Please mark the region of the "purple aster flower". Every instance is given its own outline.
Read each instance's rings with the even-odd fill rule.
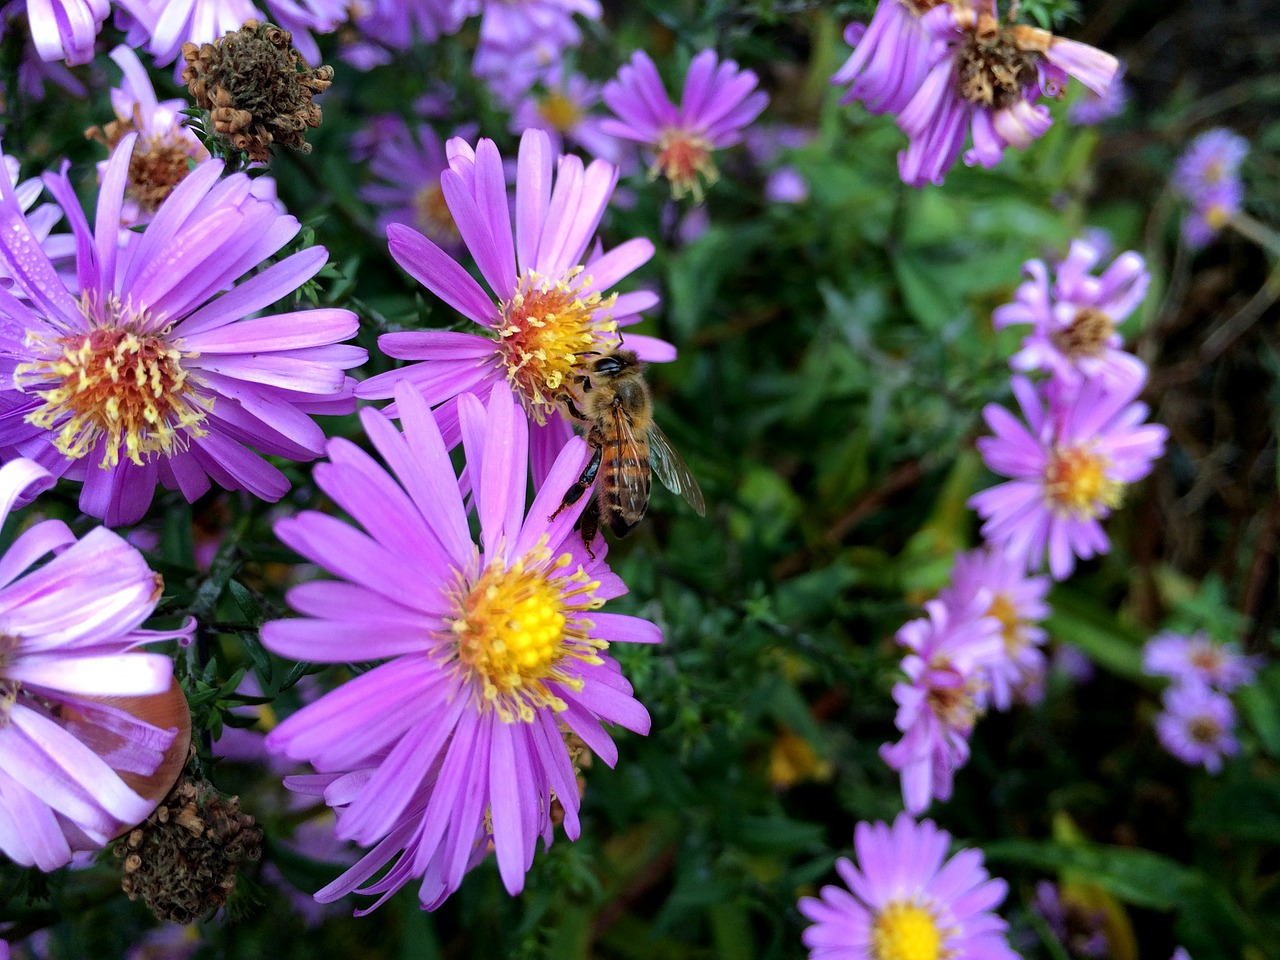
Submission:
[[[1183,238],[1189,247],[1197,249],[1207,246],[1242,210],[1244,186],[1240,180],[1235,179],[1223,182],[1196,195],[1191,208],[1183,220],[1181,230]]]
[[[812,960],[880,960],[903,957],[924,958],[954,957],[958,960],[1018,960],[1004,938],[1007,925],[994,911],[1008,894],[1005,881],[988,877],[980,850],[964,849],[947,859],[951,836],[928,819],[916,824],[905,812],[891,824],[859,822],[854,837],[857,865],[842,857],[835,867],[848,889],[831,885],[823,887],[818,898],[804,897],[797,903],[801,913],[814,923],[801,936]]]
[[[911,814],[922,812],[934,798],[944,801],[950,798],[954,770],[966,764],[969,754],[967,741],[977,717],[986,708],[985,674],[1004,655],[1000,621],[986,614],[992,604],[991,594],[981,589],[962,607],[950,607],[937,600],[925,603],[927,616],[907,623],[897,632],[897,642],[912,651],[901,662],[909,682],[894,684],[893,697],[898,706],[895,724],[904,736],[896,743],[881,746],[881,758],[900,774],[905,808]]]
[[[1201,765],[1211,774],[1220,773],[1224,755],[1235,755],[1240,747],[1234,736],[1235,711],[1229,698],[1198,683],[1175,683],[1166,689],[1162,697],[1163,712],[1156,716],[1155,725],[1159,741],[1172,756],[1190,765]]]
[[[1001,24],[993,0],[974,5],[950,4],[935,6],[917,21],[928,37],[929,70],[910,101],[897,111],[899,127],[911,138],[907,150],[899,154],[899,176],[909,185],[940,184],[962,152],[967,131],[972,134],[973,147],[963,155],[965,163],[990,168],[1000,161],[1007,146],[1024,149],[1047,130],[1052,122],[1048,109],[1037,101],[1043,96],[1058,97],[1071,76],[1096,93],[1105,95],[1118,69],[1118,61],[1108,54],[1024,24]],[[896,99],[903,86],[881,94]]]
[[[40,180],[33,178],[21,182],[19,177],[20,165],[14,157],[0,154],[4,169],[0,176],[6,176],[14,192],[19,208],[24,212],[33,237],[40,243],[46,255],[61,266],[75,254],[74,243],[65,242],[71,238],[62,235],[51,235],[52,228],[62,219],[62,211],[54,204],[35,205],[44,190]],[[21,289],[12,285],[13,276],[9,271],[4,260],[0,257],[0,287],[19,298],[23,296]]]
[[[1170,960],[1192,960],[1187,950],[1181,946],[1175,948]]]
[[[479,39],[472,68],[474,74],[486,80],[500,100],[509,104],[516,102],[538,81],[550,79],[560,71],[563,52],[580,44],[582,35],[573,15],[579,14],[591,20],[599,20],[603,14],[599,0],[460,0],[468,12],[481,12]]]
[[[1167,631],[1149,639],[1143,650],[1143,669],[1147,674],[1169,677],[1177,683],[1197,683],[1226,693],[1252,682],[1257,670],[1262,665],[1262,658],[1241,655],[1234,644],[1217,644],[1201,631],[1188,636]]]
[[[361,398],[390,399],[401,380],[413,383],[433,406],[448,404],[439,414],[450,442],[457,441],[455,399],[466,391],[486,395],[494,382],[509,381],[532,423],[535,475],[540,476],[573,430],[562,408],[566,390],[582,372],[583,353],[613,350],[620,341],[619,331],[658,301],[650,290],[613,295],[607,291],[653,255],[650,240],[635,238],[605,253],[589,246],[616,183],[618,168],[600,159],[586,166],[575,156],[561,156],[555,166],[547,134],[534,129],[523,134],[519,150],[513,229],[502,159],[492,141],[482,138],[474,151],[462,140],[449,141],[450,167],[440,178],[446,204],[493,295],[427,237],[398,223],[388,227],[390,253],[410,275],[483,330],[482,334],[438,331],[391,333],[379,338],[379,347],[390,356],[419,362],[365,380],[356,391]],[[647,361],[669,361],[675,350],[663,341],[628,333],[625,344]]]
[[[1151,278],[1142,257],[1132,250],[1121,254],[1097,277],[1091,272],[1101,258],[1101,251],[1084,239],[1073,240],[1067,257],[1058,265],[1051,285],[1047,265],[1038,259],[1026,261],[1023,270],[1028,279],[1017,289],[1014,302],[996,308],[991,319],[997,328],[1029,323],[1034,330],[1024,339],[1022,349],[1011,358],[1011,367],[1021,371],[1043,370],[1065,383],[1077,385],[1086,378],[1101,377],[1117,385],[1146,379],[1146,366],[1135,356],[1122,350],[1123,339],[1115,328],[1128,317],[1145,296]]]
[[[440,175],[449,167],[444,145],[430,124],[421,124],[413,132],[401,117],[374,118],[374,136],[369,166],[377,181],[361,188],[359,196],[378,209],[378,224],[384,231],[389,224],[397,223],[414,227],[441,247],[455,252],[461,248],[461,235],[445,200]]]
[[[85,64],[92,60],[97,36],[110,10],[110,0],[27,0],[26,6],[33,41],[40,58],[46,61],[64,60],[71,65]]]
[[[184,43],[211,43],[225,34],[238,30],[249,18],[276,23],[292,33],[294,45],[310,64],[319,63],[319,49],[309,31],[330,32],[346,18],[346,6],[336,0],[263,0],[264,10],[249,0],[118,0],[119,5],[134,18],[126,40],[134,47],[145,46],[153,55],[157,64],[163,65],[178,59]]]
[[[611,766],[618,754],[602,722],[645,733],[650,719],[606,649],[611,641],[660,642],[659,628],[642,619],[597,611],[626,588],[603,564],[603,542],[591,558],[573,527],[585,503],[557,510],[580,471],[588,448],[580,437],[567,443],[526,513],[528,426],[508,385],[497,382],[485,407],[475,395],[463,395],[458,404],[470,495],[480,525],[480,545],[469,534],[466,506],[438,425],[418,392],[406,382],[395,392],[404,433],[372,409],[360,415],[370,440],[396,476],[394,480],[353,442],[330,440],[330,462],[314,469],[316,485],[365,529],[312,511],[276,524],[280,540],[341,579],[295,586],[287,600],[306,618],[269,622],[263,629],[263,643],[277,654],[322,662],[386,661],[286,719],[267,736],[268,748],[312,763],[321,774],[336,775],[323,794],[339,811],[338,836],[377,849],[316,897],[328,901],[353,891],[394,858],[390,872],[360,892],[390,894],[413,878],[424,878],[419,898],[432,907],[458,887],[466,871],[495,847],[500,874],[509,893],[519,893],[539,837],[552,841],[551,801],[558,799],[570,839],[580,831],[574,763],[564,735],[570,731]]]
[[[762,112],[769,101],[766,93],[754,91],[759,79],[752,70],[739,70],[734,60],[719,61],[714,51],[707,48],[692,59],[678,109],[668,97],[652,60],[640,50],[603,89],[602,98],[618,119],[607,119],[601,127],[609,135],[642,143],[655,153],[649,172],[650,180],[661,174],[667,177],[677,198],[691,192],[700,201],[704,182],[709,185],[719,177],[710,152],[741,142],[744,128]]]
[[[995,436],[976,441],[987,467],[1011,480],[977,494],[968,501],[984,520],[982,534],[987,542],[1036,570],[1043,563],[1047,550],[1049,570],[1056,580],[1070,576],[1077,557],[1085,560],[1110,549],[1101,523],[1119,503],[1125,486],[1146,476],[1154,460],[1162,453],[1168,431],[1162,426],[1144,423],[1148,412],[1146,404],[1132,402],[1143,385],[1141,380],[1112,387],[1099,379],[1086,380],[1078,391],[1055,390],[1052,381],[1040,390],[1022,377],[1013,377],[1013,390],[1026,421],[1025,425],[1004,408],[990,403],[983,412]]]
[[[1098,125],[1121,114],[1127,106],[1129,99],[1128,85],[1123,79],[1125,68],[1124,64],[1120,64],[1112,82],[1104,94],[1099,94],[1087,89],[1069,106],[1066,115],[1069,122],[1079,126],[1089,126]]]
[[[860,99],[872,114],[900,113],[918,90],[932,67],[932,39],[920,24],[920,18],[942,0],[880,0],[869,25],[851,24],[844,30],[845,41],[855,49],[843,66],[831,79],[831,84],[851,86],[840,101],[843,105]]]
[[[138,552],[115,533],[96,527],[79,540],[61,520],[44,520],[31,525],[16,538],[0,563],[0,607],[5,625],[0,650],[0,850],[13,861],[47,871],[68,864],[74,851],[102,848],[117,831],[145,819],[156,803],[137,794],[120,777],[121,772],[148,776],[155,772],[178,729],[161,730],[118,707],[93,699],[164,693],[170,689],[173,662],[166,655],[134,652],[141,644],[191,635],[194,623],[178,631],[156,633],[137,629],[153,612],[164,586]],[[15,458],[0,469],[0,524],[17,502],[53,485],[53,476],[32,461]]]
[[[1003,653],[985,668],[985,678],[995,709],[1008,710],[1015,699],[1030,684],[1034,684],[1045,672],[1045,659],[1042,649],[1048,634],[1037,624],[1050,613],[1045,598],[1052,584],[1048,577],[1028,577],[1022,564],[1001,552],[988,549],[978,549],[956,556],[949,585],[939,593],[938,599],[953,611],[965,611],[983,591],[990,601],[984,615],[999,621]]]
[[[1061,893],[1057,885],[1049,881],[1039,881],[1035,889],[1034,908],[1046,921],[1054,935],[1071,956],[1083,958],[1104,958],[1109,956],[1110,948],[1106,933],[1107,917],[1106,911],[1081,902],[1071,895],[1070,888],[1065,887]]]
[[[122,225],[126,228],[148,221],[159,205],[186,176],[193,164],[209,159],[209,151],[186,124],[188,119],[182,112],[188,105],[184,99],[158,100],[147,72],[131,48],[121,44],[112,51],[111,56],[124,73],[121,87],[111,89],[111,101],[117,119],[104,130],[95,129],[90,133],[111,150],[130,132],[137,132],[121,214]],[[99,178],[105,177],[108,161],[98,163]]]
[[[1214,128],[1195,137],[1177,161],[1172,181],[1175,189],[1185,197],[1192,200],[1228,182],[1238,179],[1239,169],[1249,150],[1249,143],[1247,139],[1226,128]]]
[[[321,454],[324,436],[309,414],[350,412],[355,384],[342,372],[366,360],[364,349],[339,343],[357,332],[357,317],[343,309],[298,310],[261,318],[252,315],[289,294],[323,268],[328,253],[318,246],[295,253],[236,286],[236,280],[277,252],[297,234],[300,224],[251,192],[250,178],[240,173],[220,180],[222,162],[207,160],[174,188],[143,233],[132,233],[122,248],[119,228],[124,191],[136,133],[122,139],[105,172],[91,231],[65,173],[44,180],[67,216],[77,245],[75,289],[69,287],[40,248],[5,177],[0,179],[0,257],[28,302],[0,290],[0,315],[6,323],[0,346],[8,386],[0,394],[5,423],[0,429],[3,457],[29,456],[56,475],[81,481],[80,509],[115,526],[142,519],[160,482],[193,502],[214,483],[274,502],[290,487],[284,474],[256,452],[306,461]]]
[[[416,42],[433,43],[441,37],[456,33],[471,12],[455,0],[361,0],[354,8],[352,16],[357,29],[355,41],[346,43],[342,56],[359,69],[367,69],[388,62],[390,58],[379,48],[406,49]],[[371,46],[370,41],[380,46]]]
[[[812,129],[800,126],[766,125],[757,124],[746,132],[745,145],[753,160],[762,167],[770,168],[763,193],[768,201],[776,203],[801,203],[809,197],[809,186],[803,175],[795,167],[788,165],[777,165],[785,150],[792,150],[804,147],[813,139],[814,133]]]
[[[580,74],[568,72],[561,67],[540,91],[531,92],[517,104],[512,114],[511,129],[514,134],[530,129],[545,130],[551,138],[553,152],[562,153],[566,142],[579,147],[592,157],[619,164],[626,158],[626,150],[621,142],[603,131],[604,119],[589,112],[600,100],[600,87]]]

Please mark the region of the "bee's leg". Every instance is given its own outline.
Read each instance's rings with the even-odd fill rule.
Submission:
[[[592,550],[591,546],[599,530],[599,500],[594,496],[584,510],[579,520],[579,527],[583,540],[584,546],[593,561],[597,557]]]
[[[595,446],[591,457],[582,473],[576,482],[567,489],[561,503],[548,519],[554,519],[560,512],[578,501],[585,492],[589,490],[596,478],[602,458],[602,447]]]
[[[586,421],[587,418],[583,415],[570,396],[566,395],[561,399],[571,415],[576,419],[580,421]]]

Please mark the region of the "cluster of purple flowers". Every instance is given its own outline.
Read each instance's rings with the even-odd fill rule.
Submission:
[[[1195,137],[1177,161],[1172,182],[1175,191],[1190,203],[1191,208],[1182,222],[1182,236],[1191,248],[1205,247],[1240,212],[1244,193],[1239,169],[1249,150],[1248,140],[1226,128],[1214,128]]]
[[[1221,770],[1224,756],[1238,753],[1239,745],[1234,736],[1235,712],[1229,696],[1232,691],[1251,682],[1259,665],[1259,658],[1242,656],[1233,645],[1216,643],[1203,632],[1188,635],[1164,632],[1150,639],[1143,650],[1143,670],[1150,675],[1166,677],[1172,681],[1162,695],[1162,711],[1155,720],[1157,737],[1170,754],[1190,765],[1201,765],[1214,775]]]

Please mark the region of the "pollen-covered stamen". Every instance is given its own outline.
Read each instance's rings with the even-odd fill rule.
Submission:
[[[959,50],[957,82],[960,95],[969,102],[998,110],[1011,106],[1038,77],[1036,56],[1021,47],[1010,30],[989,14],[980,12],[975,18],[970,10],[968,27],[966,39]]]
[[[1045,497],[1048,505],[1060,514],[1074,515],[1079,518],[1092,518],[1118,505],[1123,491],[1123,484],[1107,476],[1109,461],[1086,446],[1053,449],[1045,469],[1044,480]]]
[[[496,331],[506,376],[529,415],[539,424],[545,424],[547,416],[554,412],[580,371],[584,353],[606,351],[620,344],[616,324],[611,313],[618,295],[603,296],[591,290],[592,278],[584,275],[579,265],[557,280],[529,270],[519,279],[513,299],[500,304],[500,318]]]
[[[583,110],[572,100],[559,91],[552,91],[538,102],[538,113],[549,126],[561,133],[566,133],[574,129],[583,120]]]
[[[461,234],[445,200],[443,191],[439,183],[429,183],[414,194],[412,202],[416,225],[424,232],[436,239],[445,242],[456,243],[460,241]]]
[[[997,593],[985,615],[997,619],[1001,625],[1001,634],[1006,652],[1010,655],[1017,654],[1027,643],[1023,627],[1024,625],[1008,595],[1004,593]]]
[[[941,723],[953,729],[968,730],[972,728],[978,717],[983,711],[978,702],[978,695],[986,686],[976,678],[971,678],[962,683],[954,686],[932,686],[927,695],[928,706]]]
[[[1114,320],[1104,311],[1091,307],[1085,307],[1079,309],[1069,325],[1053,332],[1050,337],[1053,344],[1065,356],[1071,359],[1097,357],[1103,353],[1116,327]]]
[[[943,931],[939,927],[934,917],[927,909],[914,903],[894,901],[884,907],[875,918],[872,931],[873,954],[876,960],[939,960],[942,956]]]
[[[1188,724],[1187,731],[1190,738],[1196,743],[1210,745],[1216,744],[1222,735],[1222,730],[1217,722],[1213,717],[1206,715],[1194,717]]]
[[[704,183],[708,187],[719,179],[718,171],[711,159],[712,143],[707,139],[680,129],[669,129],[663,132],[658,142],[656,157],[648,172],[648,179],[652,180],[663,174],[671,184],[673,194],[677,199],[691,192],[697,201],[702,201]]]
[[[190,171],[192,143],[181,136],[176,128],[139,137],[135,143],[129,166],[125,195],[135,201],[144,213],[153,213]],[[139,105],[135,105],[133,118],[113,121],[104,128],[93,127],[86,131],[86,137],[97,141],[113,152],[123,137],[141,128],[142,124]]]
[[[45,403],[26,415],[26,421],[43,429],[58,430],[53,443],[67,457],[76,459],[86,455],[101,441],[105,447],[100,467],[116,467],[122,453],[139,466],[153,453],[169,455],[206,433],[202,426],[214,402],[200,393],[182,362],[197,355],[182,351],[180,341],[170,341],[168,327],[160,327],[148,313],[110,300],[102,309],[86,295],[80,307],[93,325],[89,332],[54,337],[29,333],[26,341],[39,358],[15,367],[14,384],[20,391],[40,397]]]
[[[467,672],[484,700],[482,707],[493,709],[504,722],[532,722],[536,709],[547,708],[560,712],[567,706],[551,687],[555,684],[579,692],[583,685],[574,662],[596,665],[602,662],[597,653],[608,645],[588,635],[593,623],[584,615],[604,604],[594,594],[600,582],[591,580],[580,567],[572,573],[566,572],[573,559],[567,553],[553,559],[544,542],[510,566],[495,560],[477,578],[462,578],[456,592],[456,614],[447,620],[457,663]]]

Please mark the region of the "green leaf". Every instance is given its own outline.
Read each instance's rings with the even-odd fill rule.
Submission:
[[[1132,628],[1124,626],[1118,622],[1113,612],[1091,598],[1060,587],[1052,597],[1053,610],[1045,625],[1055,639],[1077,646],[1095,663],[1116,674],[1136,680],[1150,682],[1141,665],[1141,648],[1145,638]]]

